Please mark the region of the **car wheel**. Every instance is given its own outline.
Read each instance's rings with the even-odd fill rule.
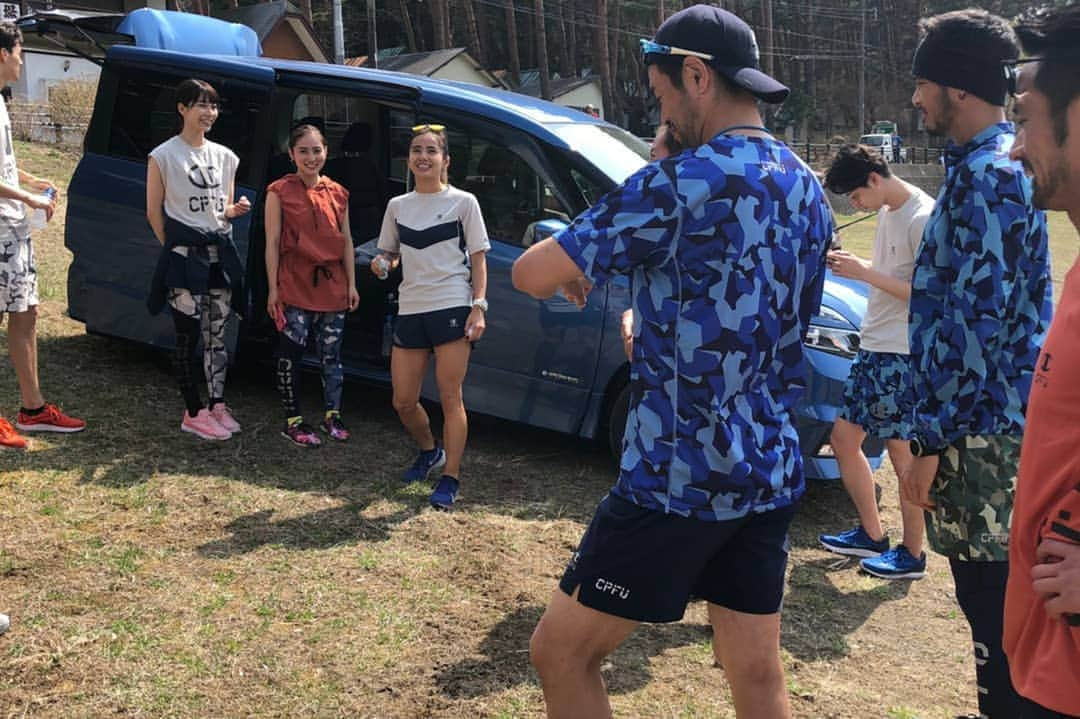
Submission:
[[[607,419],[607,429],[609,450],[614,458],[618,461],[622,452],[622,445],[628,414],[630,390],[629,384],[624,384],[612,403]]]

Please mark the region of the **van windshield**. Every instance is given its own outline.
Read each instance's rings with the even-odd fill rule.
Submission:
[[[568,144],[572,150],[583,156],[605,174],[616,184],[620,183],[648,162],[648,144],[628,132],[615,126],[578,123],[552,125],[550,129]]]
[[[860,139],[860,143],[872,146],[880,146],[884,144],[885,138],[883,135],[865,135]]]

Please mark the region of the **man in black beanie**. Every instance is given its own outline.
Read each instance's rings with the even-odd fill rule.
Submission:
[[[1019,162],[1008,159],[1015,137],[1013,126],[1005,121],[1006,63],[1019,57],[1017,38],[1006,20],[973,8],[939,15],[922,21],[923,38],[914,55],[914,105],[921,111],[928,131],[947,136],[946,179],[925,229],[912,280],[909,329],[915,403],[911,469],[900,477],[903,499],[926,509],[928,544],[949,560],[958,602],[972,630],[981,717],[1013,719],[1022,715],[1002,647],[1004,593],[1008,570],[1009,530],[1025,414],[1036,360],[1048,327],[1052,307],[1045,216],[1032,205],[1032,187]]]

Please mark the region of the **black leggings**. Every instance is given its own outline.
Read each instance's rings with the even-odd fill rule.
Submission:
[[[979,696],[978,703],[980,714],[989,719],[1013,719],[1024,716],[1020,698],[1012,685],[1007,658],[1002,646],[1005,588],[1008,575],[1008,562],[965,561],[950,559],[950,566],[954,579],[957,600],[971,628],[976,668],[976,677]]]
[[[173,371],[178,383],[188,414],[193,418],[204,408],[196,382],[194,367],[195,352],[199,342],[201,331],[200,320],[186,315],[172,308],[176,339],[172,357]]]

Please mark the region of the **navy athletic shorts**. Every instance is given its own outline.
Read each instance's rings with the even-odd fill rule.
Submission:
[[[428,312],[397,316],[394,328],[393,345],[405,349],[429,349],[464,338],[467,318],[471,312],[471,307],[466,306]]]
[[[795,510],[793,506],[726,521],[708,522],[646,509],[610,493],[601,502],[561,580],[560,587],[569,596],[579,587],[578,602],[604,613],[642,622],[670,622],[680,620],[692,596],[738,612],[765,615],[780,611],[788,553],[787,532]]]

